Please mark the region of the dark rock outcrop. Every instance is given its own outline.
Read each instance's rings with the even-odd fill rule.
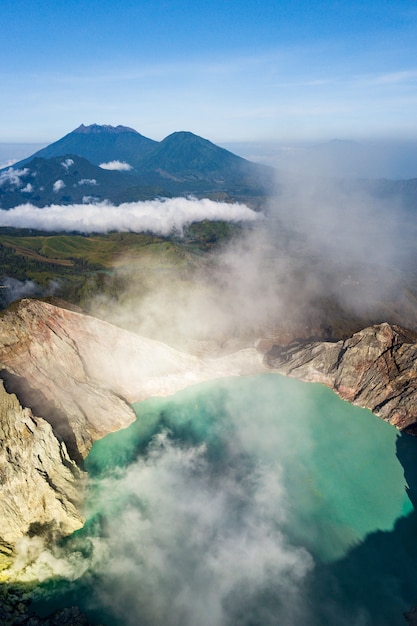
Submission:
[[[417,333],[384,323],[366,328],[345,341],[333,342],[294,342],[284,347],[274,346],[265,355],[266,364],[274,371],[306,381],[321,383],[331,388],[342,398],[352,403],[368,409],[401,430],[417,433]]]

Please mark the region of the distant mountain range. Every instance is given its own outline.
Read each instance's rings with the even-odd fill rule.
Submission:
[[[274,170],[266,166],[253,163],[189,132],[175,132],[160,142],[145,137],[133,129],[123,126],[93,125],[87,126],[82,125],[62,138],[9,168],[0,169],[0,208],[7,209],[26,202],[41,207],[51,204],[67,204],[107,200],[117,203],[161,197],[192,195],[224,200],[242,200],[256,207],[271,190],[274,180]]]

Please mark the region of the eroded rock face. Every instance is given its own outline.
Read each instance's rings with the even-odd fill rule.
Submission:
[[[9,553],[16,541],[25,533],[44,534],[48,536],[66,535],[81,527],[84,521],[80,512],[83,498],[84,474],[69,457],[64,443],[58,441],[54,435],[51,426],[44,419],[35,417],[28,408],[22,408],[15,395],[7,393],[0,380],[0,552]]]
[[[306,381],[321,383],[331,388],[343,399],[370,410],[399,429],[417,433],[417,333],[384,323],[369,327],[355,334],[349,339],[335,343],[319,342],[293,343],[285,347],[275,346],[265,355],[266,364],[275,371]]]

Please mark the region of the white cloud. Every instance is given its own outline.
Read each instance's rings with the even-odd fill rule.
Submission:
[[[31,193],[33,190],[33,185],[31,183],[27,183],[27,185],[22,189],[21,190],[22,193]]]
[[[174,198],[140,202],[126,203],[116,206],[103,202],[98,204],[52,205],[41,209],[30,204],[20,205],[7,211],[0,211],[0,226],[9,226],[39,228],[44,230],[90,232],[108,232],[112,230],[123,232],[151,232],[156,234],[167,235],[175,231],[181,232],[184,227],[192,223],[207,219],[237,222],[257,220],[262,216],[243,204],[233,204],[217,202],[208,199],[182,198]],[[63,181],[56,181],[53,191],[58,191],[63,186]]]
[[[58,192],[59,191],[65,187],[65,184],[63,180],[59,179],[60,180],[55,181],[53,185],[53,190],[54,192]]]
[[[98,184],[96,179],[89,179],[86,178],[78,180],[78,184],[79,186],[84,185],[98,185]]]
[[[69,168],[74,164],[74,160],[70,158],[69,158],[60,164],[68,171]]]
[[[22,184],[21,177],[26,176],[29,172],[28,168],[21,169],[16,170],[11,167],[5,171],[0,172],[0,186],[9,185],[13,187],[20,187]]]
[[[105,163],[100,163],[99,167],[106,170],[127,171],[129,171],[133,169],[131,165],[125,162],[117,161],[119,160],[115,160]]]

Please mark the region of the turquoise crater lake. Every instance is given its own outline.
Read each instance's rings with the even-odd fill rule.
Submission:
[[[89,520],[84,529],[62,543],[59,558],[77,563],[72,574],[40,584],[38,610],[44,614],[52,607],[71,602],[81,605],[91,621],[107,625],[255,626],[284,625],[405,624],[403,613],[417,603],[417,530],[414,510],[407,489],[412,495],[417,443],[366,411],[345,403],[321,385],[303,383],[274,374],[254,377],[230,379],[199,385],[166,399],[153,398],[135,406],[138,419],[130,428],[108,436],[94,445],[86,462],[91,478],[87,511]]]

